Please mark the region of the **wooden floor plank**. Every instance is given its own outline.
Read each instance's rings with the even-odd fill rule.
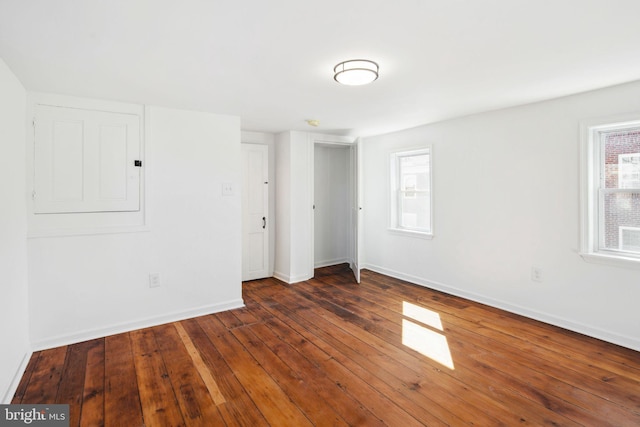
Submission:
[[[330,404],[352,425],[373,425],[378,422],[385,423],[367,409],[367,393],[350,395],[342,386],[340,377],[329,376],[334,371],[325,365],[339,363],[346,369],[394,400],[398,404],[410,413],[415,419],[432,426],[447,425],[436,415],[442,415],[441,408],[434,408],[433,401],[415,396],[416,392],[397,379],[385,374],[380,367],[369,363],[366,357],[361,357],[356,352],[344,347],[339,338],[319,334],[315,336],[313,328],[306,327],[288,315],[286,324],[277,315],[265,320],[264,325],[254,326],[260,329],[260,337],[275,347],[279,346],[277,339],[288,343],[307,359],[291,358],[290,365],[299,365],[300,375],[309,375],[313,378],[327,379],[328,384],[320,384],[319,393]],[[332,386],[336,386],[346,394],[342,397],[335,393],[328,393]],[[445,418],[450,420],[457,419],[452,413],[447,412]],[[265,328],[270,329],[277,338],[271,337]]]
[[[104,408],[105,366],[105,340],[103,338],[95,340],[95,345],[88,349],[85,376],[84,391],[81,411],[80,426],[85,427],[89,427],[96,426],[100,427],[104,426]]]
[[[186,349],[198,373],[202,379],[215,405],[220,405],[226,402],[225,398],[212,375],[209,369],[204,362],[201,355],[194,345],[185,329],[179,322],[174,325],[182,342]]]
[[[165,365],[163,357],[159,350],[154,331],[150,328],[130,332],[137,380],[143,416],[145,424],[152,425],[184,426],[185,424],[168,371]]]
[[[84,396],[85,376],[88,352],[96,343],[96,341],[87,341],[68,346],[65,362],[61,375],[63,379],[58,390],[55,403],[60,404],[70,404],[69,419],[69,426],[79,426],[82,404]]]
[[[269,423],[273,425],[290,425],[303,426],[312,424],[269,375],[264,370],[259,364],[235,338],[218,319],[213,316],[199,317],[198,322],[204,331],[215,341],[216,347],[224,357],[238,379]]]
[[[513,376],[503,370],[499,364],[489,364],[481,363],[477,360],[477,355],[481,355],[485,361],[493,354],[491,347],[483,348],[472,343],[481,341],[480,337],[468,335],[460,337],[450,333],[448,337],[448,345],[451,351],[457,354],[456,361],[461,363],[457,369],[450,371],[451,375],[466,383],[473,383],[478,388],[483,386],[488,394],[494,394],[494,399],[508,405],[511,412],[518,412],[517,402],[520,402],[521,413],[527,412],[527,408],[530,404],[527,399],[537,401],[548,409],[553,408],[552,412],[560,414],[580,424],[608,425],[608,416],[595,418],[591,413],[580,406],[568,402],[551,394],[546,395],[540,400],[541,394],[532,388],[528,382],[529,372],[522,376],[523,369],[518,370],[519,376]],[[314,298],[322,297],[346,307],[351,311],[362,316],[366,316],[371,307],[366,310],[360,307],[367,305],[360,299],[357,304],[348,304],[348,293],[343,293],[340,298],[334,296],[340,289],[335,288],[336,292],[326,292],[326,288],[313,287],[301,284],[300,288],[309,290],[314,292]],[[402,314],[389,312],[388,318],[377,317],[377,325],[385,328],[391,337],[402,335]],[[497,377],[501,378],[503,387],[495,387]],[[542,419],[530,420],[539,423],[555,421]],[[537,411],[528,417],[533,416],[543,415],[545,411]],[[607,402],[600,399],[599,404],[606,406]],[[593,404],[597,400],[594,395]]]
[[[522,360],[531,369],[540,370],[560,380],[565,380],[572,384],[580,384],[581,389],[607,400],[612,400],[625,408],[640,412],[640,393],[629,393],[629,390],[640,390],[640,383],[624,375],[615,375],[608,369],[610,363],[605,356],[580,363],[575,357],[568,357],[560,352],[548,350],[522,338],[518,324],[521,317],[506,316],[498,317],[507,320],[499,321],[491,314],[495,309],[489,308],[483,312],[472,312],[461,321],[466,325],[461,327],[471,331],[481,329],[483,334],[492,338],[496,341],[492,346],[499,346],[504,352],[528,356]],[[428,303],[432,307],[432,300],[425,299],[424,291],[416,286],[407,286],[399,287],[395,286],[386,292],[406,298],[413,298],[417,292],[420,296],[416,301]],[[448,319],[452,324],[460,325],[459,317],[452,313],[452,317]],[[589,346],[594,340],[586,336],[583,346]],[[443,305],[439,305],[441,315],[446,310],[453,310]],[[547,325],[538,322],[534,326],[546,329]],[[528,319],[524,320],[533,328],[534,324]],[[369,286],[377,283],[372,280],[364,286]],[[612,351],[616,351],[619,347],[611,344]],[[473,302],[478,308],[482,306]],[[471,322],[468,318],[476,320]],[[603,368],[603,363],[607,368]]]
[[[541,349],[545,349],[588,365],[594,360],[599,360],[606,354],[607,368],[610,373],[619,373],[628,378],[636,380],[640,379],[640,370],[637,366],[637,354],[632,350],[617,346],[612,346],[608,343],[531,319],[526,318],[478,303],[467,301],[465,311],[469,314],[464,318],[477,319],[477,326],[490,328],[529,344],[534,344]],[[369,279],[364,283],[366,287],[377,286],[396,296],[414,298],[418,301],[430,304],[436,303],[445,308],[453,297],[431,290],[425,295],[423,288],[416,286],[389,286],[396,284],[403,284],[400,280],[386,277],[377,273],[367,271],[363,273]],[[453,316],[456,311],[449,310]]]
[[[554,351],[561,351],[568,357],[577,358],[586,363],[594,359],[596,360],[606,355],[608,369],[637,379],[640,374],[640,368],[637,364],[638,353],[630,349],[618,346],[612,346],[608,343],[557,327],[510,313],[478,303],[467,301],[467,308],[484,318],[489,313],[492,319],[498,318],[505,321],[497,323],[493,321],[486,326],[505,324],[510,325],[510,330],[518,329],[518,335]],[[368,279],[365,284],[382,283],[403,285],[402,281],[369,271],[364,271],[363,275]],[[404,291],[408,291],[419,300],[424,299],[424,295],[419,296],[421,287],[416,294],[414,286],[395,286],[387,288],[400,295]],[[440,294],[442,300],[455,300],[455,298],[435,291],[430,291],[431,295]],[[515,320],[515,324],[510,321]]]
[[[489,340],[475,333],[462,328],[446,329],[463,342],[458,342],[458,346],[467,346],[462,354],[476,360],[466,359],[468,363],[474,370],[487,371],[486,375],[492,378],[498,376],[515,391],[526,397],[547,406],[553,406],[555,411],[563,413],[575,421],[589,424],[608,425],[610,419],[617,419],[624,414],[624,410],[604,399],[571,386],[564,382],[533,369],[528,369],[526,365],[522,364],[522,357],[526,357],[528,353],[521,353],[519,358],[507,358],[501,357],[494,351],[502,344],[494,340]],[[385,307],[385,303],[378,305],[364,298],[356,297],[344,287],[329,287],[325,285],[316,293],[323,294],[329,293],[334,300],[340,300],[341,304],[351,310],[357,310],[361,307],[399,324],[402,316]],[[595,420],[585,413],[592,407],[599,407],[599,418]],[[531,364],[538,363],[537,358],[531,357]],[[507,349],[503,352],[514,352],[515,349]],[[575,405],[574,409],[566,404]]]
[[[23,399],[28,387],[31,377],[35,371],[41,352],[39,351],[33,353],[29,361],[17,388],[11,401],[12,404],[18,404],[22,403]]]
[[[48,403],[53,404],[57,395],[61,379],[61,375],[66,357],[67,353],[67,346],[63,346],[41,352],[34,371],[31,376],[27,390],[26,390],[21,403]]]
[[[13,398],[12,403],[70,403],[72,426],[286,426],[290,425],[443,426],[451,425],[508,426],[519,425],[590,426],[640,426],[640,353],[493,308],[365,270],[357,285],[347,264],[317,269],[314,280],[288,285],[272,277],[243,283],[244,308],[33,353]],[[434,351],[436,344],[451,360],[438,359]]]
[[[217,407],[228,426],[253,426],[268,425],[266,420],[237,378],[221,354],[213,344],[216,340],[215,336],[209,337],[202,329],[197,320],[193,319],[180,322],[189,335],[194,345],[202,356],[203,361],[210,371],[227,402]]]
[[[131,427],[144,426],[142,410],[134,360],[131,343],[130,334],[125,333],[106,337],[105,342],[105,376],[104,421],[105,427],[118,427],[126,425]]]
[[[261,325],[256,325],[256,332],[263,332],[259,336],[254,333],[251,326],[233,329],[232,333],[244,346],[287,395],[310,420],[322,420],[326,425],[339,426],[347,426],[346,421],[328,405],[321,398],[312,383],[322,383],[322,377],[309,378],[294,369],[282,359],[290,360],[296,352],[292,349],[283,345],[275,350],[265,344],[263,340],[268,338],[264,330],[257,328]]]
[[[291,306],[298,307],[304,307],[304,301],[291,296],[276,294],[273,300],[264,300],[270,305],[286,313],[286,317],[289,317],[328,340],[337,348],[348,351],[340,342],[345,342],[354,349],[356,354],[350,353],[349,357],[357,360],[359,365],[368,366],[368,371],[380,374],[398,375],[406,388],[418,390],[418,394],[429,393],[423,386],[436,386],[440,392],[432,396],[436,403],[446,405],[450,401],[456,398],[457,393],[468,393],[463,385],[458,385],[446,382],[441,369],[432,366],[422,370],[410,369],[396,369],[398,365],[396,358],[401,353],[391,350],[392,356],[380,349],[388,346],[381,340],[377,340],[374,345],[361,340],[343,329],[337,329],[328,313],[317,314],[313,310],[307,309],[301,314],[297,314],[287,308]],[[492,416],[482,404],[488,400],[481,396],[476,396],[484,402],[465,402],[465,406],[457,409],[455,417],[460,417],[466,422],[483,422],[488,425],[500,425],[499,420]],[[328,331],[337,338],[333,341],[324,331]],[[264,297],[268,297],[264,289],[258,292]],[[367,338],[375,338],[374,336],[368,337],[369,332],[363,331]],[[344,327],[350,329],[345,322]],[[275,301],[282,301],[282,305]],[[367,374],[362,372],[361,377]]]
[[[243,326],[254,324],[259,322],[255,315],[247,308],[242,308],[240,309],[233,310],[233,314],[239,319]]]
[[[178,324],[174,325],[168,324],[153,328],[168,374],[168,378],[171,382],[186,424],[190,426],[225,426],[224,422],[216,407],[215,399],[220,399],[221,397],[212,396],[209,389],[199,370],[200,366],[196,364],[202,359],[193,359],[180,336],[178,330],[183,328]],[[216,393],[220,393],[215,383],[214,384]],[[208,369],[202,373],[206,376]],[[223,397],[220,403],[224,403]]]

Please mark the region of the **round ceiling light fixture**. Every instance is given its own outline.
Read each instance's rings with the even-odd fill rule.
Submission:
[[[345,85],[361,85],[368,84],[374,81],[378,78],[379,67],[377,63],[369,60],[359,59],[354,60],[349,60],[341,62],[334,67],[334,80]]]

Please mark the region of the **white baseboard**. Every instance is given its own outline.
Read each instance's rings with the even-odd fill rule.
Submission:
[[[618,345],[638,351],[640,351],[640,341],[636,338],[623,335],[610,331],[588,325],[558,316],[551,314],[542,312],[525,307],[471,292],[441,283],[410,275],[378,266],[369,264],[364,264],[362,268],[412,283],[484,304],[546,323],[582,334]]]
[[[350,260],[347,258],[340,258],[342,259],[337,259],[324,261],[320,261],[315,263],[314,268],[320,268],[330,266],[347,263],[350,263]]]
[[[222,303],[204,306],[188,310],[157,316],[150,317],[129,322],[117,324],[102,328],[87,330],[71,334],[61,335],[38,341],[32,342],[32,347],[34,351],[42,350],[80,342],[143,328],[150,327],[191,318],[224,311],[244,307],[244,301],[239,299]]]
[[[276,271],[274,271],[273,276],[275,278],[286,283],[289,283],[288,279],[288,275],[286,275],[280,272]]]
[[[288,284],[291,284],[301,282],[310,279],[311,277],[307,275],[291,276],[285,274],[280,272],[275,271],[273,275],[273,277]]]
[[[0,403],[5,404],[10,404],[13,397],[17,389],[28,364],[34,352],[30,351],[24,355],[20,364],[16,372],[8,389],[0,402]]]

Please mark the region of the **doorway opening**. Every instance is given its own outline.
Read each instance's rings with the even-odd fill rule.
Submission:
[[[314,268],[318,268],[342,264],[347,264],[353,269],[357,281],[359,277],[357,266],[357,213],[356,148],[355,144],[325,143],[315,140],[313,155],[313,194],[314,198],[313,235],[313,260]]]
[[[348,147],[336,145],[315,144],[314,153],[314,268],[324,267],[349,262],[350,222],[349,153]]]

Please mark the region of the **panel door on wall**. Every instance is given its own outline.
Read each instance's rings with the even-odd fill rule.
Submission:
[[[136,211],[140,209],[140,172],[141,150],[140,119],[138,115],[43,105],[37,105],[34,119],[34,210],[36,214],[59,213]]]
[[[242,262],[242,281],[252,280],[268,276],[269,248],[269,232],[271,221],[268,217],[268,146],[255,144],[242,144],[243,180],[242,203],[242,222],[243,226],[242,251],[243,255]]]

